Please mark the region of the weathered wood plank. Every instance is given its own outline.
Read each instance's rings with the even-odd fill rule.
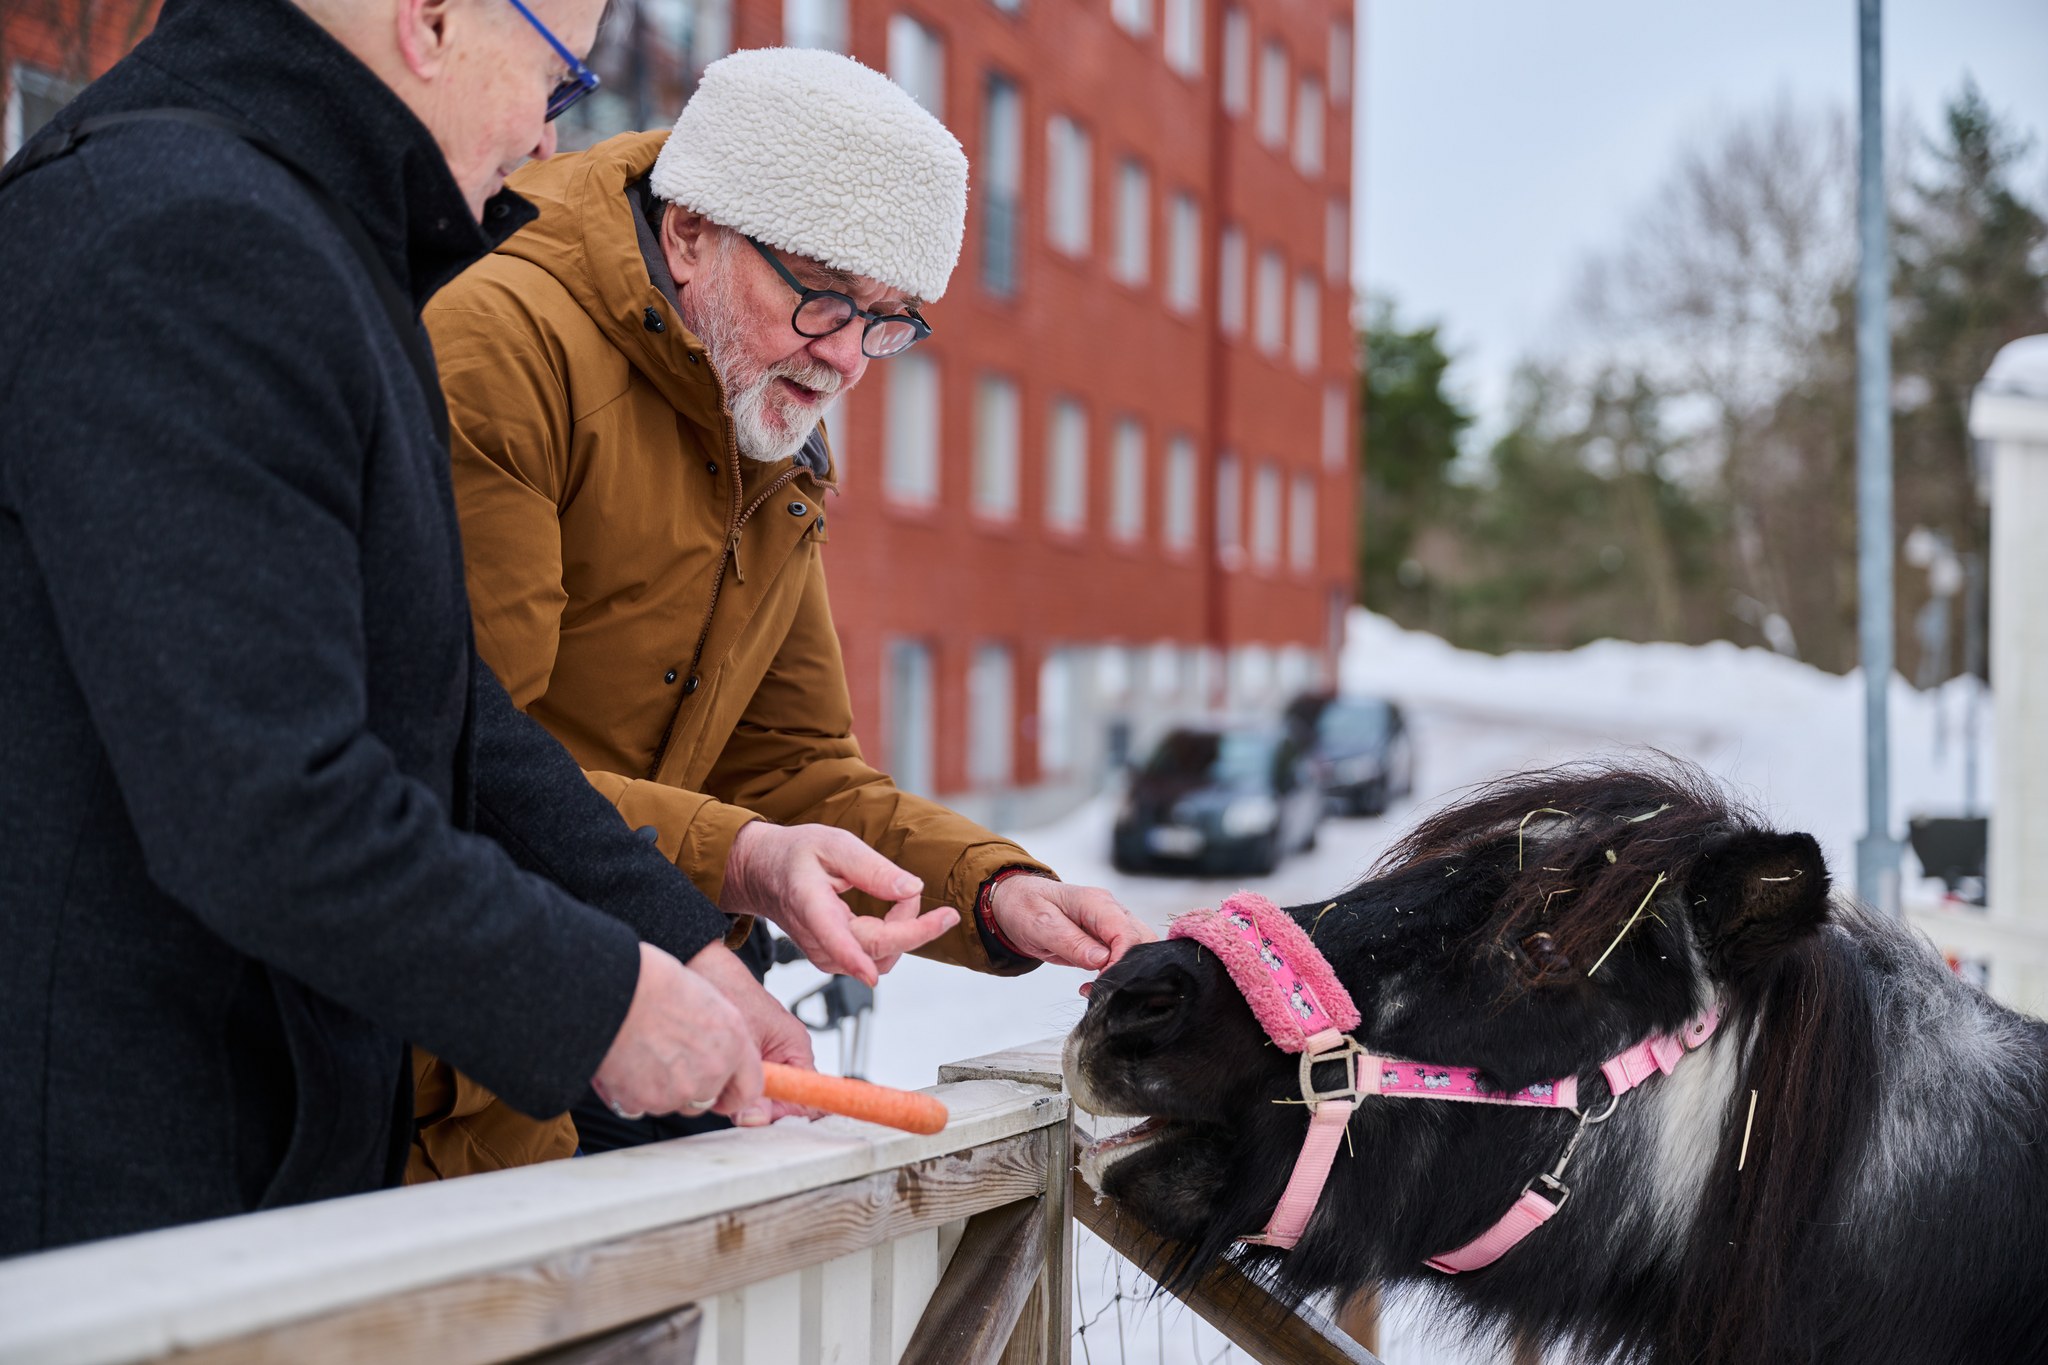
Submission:
[[[1380,1365],[1376,1357],[1307,1307],[1291,1313],[1277,1304],[1267,1292],[1228,1262],[1218,1261],[1180,1299],[1256,1360],[1269,1365]],[[1171,1249],[1168,1243],[1123,1214],[1113,1200],[1099,1201],[1075,1170],[1071,1178],[1073,1215],[1123,1256],[1141,1267],[1159,1263]]]
[[[841,1119],[718,1133],[617,1152],[229,1219],[0,1262],[0,1359],[87,1365],[155,1358],[419,1290],[423,1286],[562,1260],[622,1239],[904,1166],[1064,1122],[1065,1097],[1019,1083],[983,1080],[935,1088],[954,1116],[945,1133],[923,1137]],[[630,1316],[641,1316],[683,1301],[673,1297]]]
[[[997,1052],[946,1064],[940,1068],[939,1079],[942,1083],[992,1079],[1017,1081],[1058,1090],[1063,1088],[1062,1058],[1066,1035],[1058,1035]]]
[[[694,1303],[680,1309],[573,1345],[525,1358],[521,1365],[685,1365],[695,1360],[704,1316],[701,1308]]]
[[[900,1365],[991,1365],[1002,1353],[1042,1267],[1045,1221],[1040,1197],[983,1211],[970,1220],[951,1261],[911,1337]]]
[[[190,1365],[251,1365],[255,1362],[349,1362],[367,1360],[432,1359],[439,1365],[477,1365],[523,1355],[694,1301],[755,1285],[859,1250],[925,1235],[928,1284],[936,1279],[936,1227],[944,1222],[1037,1194],[1043,1187],[1042,1138],[1029,1132],[961,1152],[675,1226],[407,1291],[174,1356]],[[743,1332],[748,1360],[755,1358],[753,1313],[733,1318],[734,1298],[720,1301],[720,1338]],[[787,1325],[795,1342],[795,1309]]]

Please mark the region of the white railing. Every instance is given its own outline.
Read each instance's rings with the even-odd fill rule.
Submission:
[[[1077,1212],[1121,1253],[1143,1257],[1158,1246],[1091,1197],[1076,1211],[1071,1192],[1073,1116],[1058,1079],[1058,1039],[946,1067],[934,1093],[952,1113],[944,1132],[920,1137],[840,1119],[706,1135],[642,1148],[198,1224],[0,1262],[0,1362],[75,1365],[144,1361],[432,1361],[439,1365],[529,1359],[563,1362],[694,1360],[699,1365],[854,1365],[858,1362],[1067,1362],[1071,1323],[1071,1216]],[[1312,1316],[1286,1316],[1228,1267],[1218,1267],[1186,1300],[1259,1360],[1358,1362],[1372,1359]]]

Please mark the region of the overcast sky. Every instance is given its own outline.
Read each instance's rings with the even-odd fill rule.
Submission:
[[[1492,428],[1515,360],[1544,348],[1556,334],[1582,259],[1621,238],[1687,140],[1786,95],[1804,106],[1855,109],[1856,3],[1847,0],[1359,0],[1362,30],[1357,249],[1366,288],[1396,297],[1407,320],[1440,320],[1458,361],[1452,372]],[[1886,100],[1909,108],[1928,129],[1968,73],[1997,111],[2040,138],[2048,132],[2048,0],[1886,0],[1884,43]],[[2022,179],[2038,200],[2048,199],[2048,155],[2037,145]]]

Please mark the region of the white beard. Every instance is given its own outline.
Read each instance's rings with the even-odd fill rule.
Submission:
[[[726,275],[724,254],[731,244],[730,238],[720,242],[716,254],[693,285],[694,296],[684,310],[685,322],[705,346],[710,363],[722,386],[740,454],[764,465],[792,458],[801,450],[826,412],[835,404],[844,378],[829,366],[814,360],[793,358],[765,367],[740,359],[739,332]],[[814,406],[790,401],[777,390],[774,383],[783,377],[826,395],[825,401]]]

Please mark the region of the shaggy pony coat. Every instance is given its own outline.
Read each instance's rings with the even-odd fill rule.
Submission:
[[[1573,1193],[1559,1214],[1492,1266],[1452,1277],[1424,1268],[1425,1258],[1471,1241],[1558,1159],[1579,1120],[1573,1113],[1366,1097],[1304,1239],[1291,1253],[1232,1244],[1265,1224],[1299,1150],[1307,1115],[1295,1104],[1295,1060],[1272,1049],[1214,958],[1185,940],[1140,947],[1103,977],[1067,1049],[1069,1084],[1085,1109],[1160,1120],[1083,1160],[1097,1188],[1182,1245],[1162,1274],[1186,1278],[1229,1253],[1290,1299],[1384,1282],[1418,1282],[1477,1335],[1528,1336],[1581,1359],[1671,1362],[2010,1362],[2048,1359],[2048,1026],[2003,1008],[1958,979],[1917,935],[1830,896],[1827,869],[1811,836],[1772,832],[1696,770],[1674,763],[1651,769],[1588,765],[1509,778],[1420,824],[1365,880],[1333,900],[1290,910],[1337,971],[1364,1016],[1355,1036],[1375,1054],[1478,1068],[1500,1090],[1576,1074],[1585,1113],[1607,1106],[1600,1062],[1720,1001],[1723,1023],[1705,1047],[1620,1099],[1610,1119],[1589,1127],[1565,1179]],[[1317,1086],[1341,1084],[1335,1064],[1317,1068]]]

